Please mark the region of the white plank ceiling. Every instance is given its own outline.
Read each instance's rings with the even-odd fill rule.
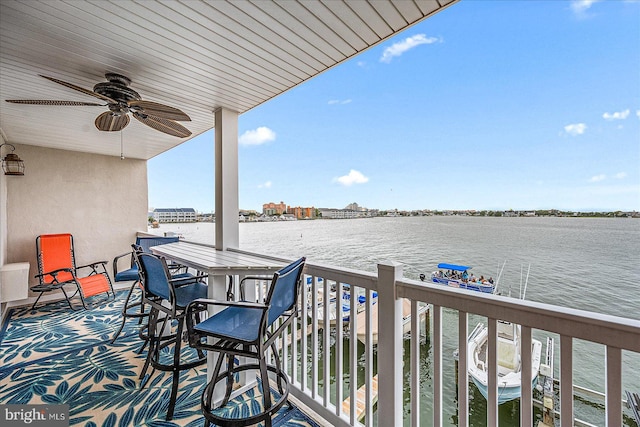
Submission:
[[[105,81],[105,72],[124,74],[132,80],[131,86],[143,99],[179,108],[190,116],[193,121],[181,123],[196,136],[214,127],[214,110],[223,107],[242,113],[284,92],[441,10],[458,0],[328,0],[282,1],[114,0],[18,0],[1,0],[0,5],[0,130],[8,142],[119,156],[121,135],[127,157],[149,159],[189,139],[166,135],[134,120],[121,132],[101,132],[94,125],[94,119],[108,107],[84,106],[23,105],[4,102],[9,99],[81,101],[103,103],[98,99],[40,77],[47,75],[92,91],[94,84]]]

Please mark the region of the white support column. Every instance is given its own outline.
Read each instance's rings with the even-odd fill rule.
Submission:
[[[402,312],[402,301],[396,298],[396,291],[395,282],[402,278],[403,270],[401,264],[390,262],[378,264],[378,378],[379,384],[378,393],[378,426],[401,426],[403,422],[403,355]]]
[[[229,247],[239,247],[239,235],[238,160],[238,113],[222,108],[215,111],[215,151],[215,245],[217,250],[225,250]],[[226,275],[215,275],[209,272],[208,281],[208,297],[217,300],[226,300]],[[218,355],[214,352],[209,352],[207,359],[207,379],[210,380]],[[214,401],[219,401],[223,396],[223,382],[216,387],[214,394]],[[208,314],[212,315],[221,309],[210,309]]]
[[[215,214],[216,218],[215,229],[215,245],[217,250],[225,250],[229,247],[239,247],[239,211],[238,158],[238,113],[222,108],[215,111]]]

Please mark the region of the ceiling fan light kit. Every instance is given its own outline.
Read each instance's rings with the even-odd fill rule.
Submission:
[[[181,138],[189,137],[192,133],[185,127],[178,123],[178,121],[190,121],[190,117],[179,109],[155,102],[142,100],[138,92],[129,87],[131,81],[128,77],[115,73],[105,73],[106,82],[102,82],[95,84],[92,91],[52,77],[41,75],[41,77],[75,90],[102,100],[107,104],[72,101],[46,100],[7,100],[7,102],[21,104],[68,106],[107,106],[109,110],[99,115],[95,120],[94,124],[98,130],[107,132],[120,131],[126,127],[130,121],[129,112],[133,115],[137,120],[154,129],[167,134]]]

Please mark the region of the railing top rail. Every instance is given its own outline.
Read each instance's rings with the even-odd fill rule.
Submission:
[[[409,279],[396,281],[398,288],[398,297],[408,298],[491,318],[503,320],[538,329],[569,336],[623,349],[640,352],[640,320],[631,319],[542,303],[448,287]]]
[[[329,280],[334,280],[338,282],[361,287],[372,290],[377,290],[378,279],[376,274],[359,270],[335,267],[312,263],[308,263],[305,267],[305,274],[307,274],[322,277]]]
[[[377,274],[359,270],[325,265],[306,261],[304,274],[320,277],[330,280],[334,280],[343,283],[350,284],[368,289],[377,290]],[[234,248],[229,248],[230,251],[273,259],[273,260],[290,262],[293,261],[285,258],[257,253],[255,252],[242,250]]]

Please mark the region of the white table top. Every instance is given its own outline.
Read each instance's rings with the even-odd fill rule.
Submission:
[[[212,275],[245,274],[266,274],[274,272],[286,265],[286,262],[271,259],[254,255],[246,254],[239,252],[225,250],[221,251],[211,247],[182,241],[180,242],[167,244],[156,246],[150,248],[153,253]]]

